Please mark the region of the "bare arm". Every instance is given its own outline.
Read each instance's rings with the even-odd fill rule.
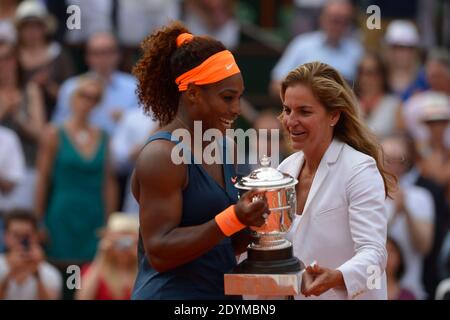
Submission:
[[[47,204],[48,190],[50,186],[50,181],[53,164],[58,144],[58,133],[56,128],[50,126],[45,129],[40,142],[40,146],[38,151],[37,164],[37,180],[36,185],[39,186],[36,190],[36,212],[39,218],[43,218],[44,216]]]
[[[110,214],[118,209],[118,186],[117,182],[112,166],[110,152],[108,151],[106,168],[105,171],[104,195],[105,199],[105,206],[106,218],[108,218]]]
[[[45,124],[44,107],[44,102],[42,93],[39,87],[35,83],[31,82],[27,85],[25,93],[27,95],[27,99],[29,114],[29,119],[19,118],[17,119],[20,129],[23,133],[32,139],[38,141],[43,129]]]
[[[163,272],[193,260],[210,250],[226,237],[222,232],[214,219],[200,225],[187,227],[179,227],[182,215],[182,192],[186,178],[186,165],[176,165],[172,162],[170,157],[173,144],[166,141],[155,141],[144,149],[138,160],[133,183],[134,195],[139,199],[140,209],[140,228],[146,255],[151,265],[159,272]],[[251,203],[246,199],[236,206],[236,213],[240,221],[247,225],[261,225],[265,222],[261,215],[267,211],[267,203],[261,200]]]

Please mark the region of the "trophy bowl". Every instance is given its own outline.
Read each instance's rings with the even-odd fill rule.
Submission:
[[[238,272],[255,273],[283,273],[296,272],[301,269],[301,263],[297,258],[293,257],[292,250],[292,245],[289,241],[285,239],[285,235],[290,229],[296,213],[296,196],[295,187],[298,181],[291,176],[276,169],[270,167],[270,159],[264,155],[260,162],[262,167],[253,171],[247,176],[238,181],[234,186],[239,190],[239,194],[255,189],[261,190],[261,194],[254,197],[254,201],[261,197],[265,196],[269,207],[270,213],[265,215],[265,224],[259,227],[251,227],[252,235],[252,241],[247,250],[248,257],[245,261],[239,264],[237,268]]]

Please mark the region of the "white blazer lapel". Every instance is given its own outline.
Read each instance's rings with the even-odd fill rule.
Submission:
[[[320,187],[323,183],[328,174],[329,170],[330,170],[329,165],[337,161],[337,159],[344,144],[337,139],[333,139],[327,150],[322,158],[314,178],[304,207],[303,214],[307,213],[308,208],[310,207],[311,203],[319,190]]]

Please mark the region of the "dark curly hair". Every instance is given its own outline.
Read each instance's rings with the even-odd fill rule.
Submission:
[[[181,22],[176,21],[159,29],[143,40],[141,47],[144,53],[132,70],[138,81],[137,93],[146,114],[151,115],[161,123],[161,125],[165,125],[173,120],[178,110],[178,106],[180,95],[175,80],[178,76],[191,69],[199,65],[209,57],[216,53],[226,49],[222,43],[210,37],[204,36],[196,36],[190,41],[184,43],[181,47],[177,48],[176,39],[178,35],[189,31]]]

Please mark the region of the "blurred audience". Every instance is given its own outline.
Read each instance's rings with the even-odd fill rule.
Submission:
[[[355,84],[355,92],[358,98],[361,109],[362,115],[368,125],[376,135],[380,137],[390,135],[397,129],[396,119],[400,109],[401,103],[400,99],[394,95],[390,94],[387,78],[387,69],[381,57],[375,53],[366,53],[361,60],[358,66]]]
[[[432,246],[434,227],[434,206],[433,199],[429,191],[424,188],[414,185],[407,174],[410,167],[411,157],[408,153],[408,149],[406,144],[402,138],[398,136],[392,136],[383,139],[381,144],[384,152],[385,162],[386,169],[395,175],[399,182],[397,191],[392,195],[393,199],[387,199],[386,204],[389,219],[388,228],[388,235],[397,242],[404,256],[405,266],[405,273],[401,280],[401,285],[412,292],[419,299],[426,299],[426,293],[422,279],[424,256],[430,252]]]
[[[47,262],[44,255],[43,250],[39,242],[37,226],[37,222],[34,215],[30,212],[19,210],[14,210],[6,214],[5,229],[5,241],[7,252],[0,256],[0,299],[13,300],[42,300],[59,299],[62,287],[62,280],[58,270]]]
[[[420,165],[422,174],[438,183],[447,190],[447,199],[450,200],[450,150],[445,141],[446,130],[450,121],[450,102],[447,96],[437,93],[433,94],[429,93],[427,100],[423,101],[421,116],[419,118],[425,126],[429,134],[428,139],[420,144],[419,149],[421,158]]]
[[[25,175],[25,164],[23,152],[17,134],[13,131],[0,125],[0,253],[4,251],[3,234],[4,225],[3,221],[6,210],[7,211],[14,207],[14,201],[12,201],[10,195],[21,181],[22,181]]]
[[[149,136],[158,129],[159,123],[151,117],[143,114],[141,109],[136,108],[127,111],[124,116],[119,122],[111,142],[111,148],[115,169],[119,176],[126,178],[126,186],[124,192],[124,202],[122,208],[123,212],[137,214],[140,210],[138,204],[131,192],[131,184],[130,176],[134,167],[136,159]]]
[[[202,35],[209,35],[222,42],[229,50],[233,50],[237,48],[239,42],[240,32],[240,25],[235,16],[236,0],[184,0],[184,15],[183,19],[186,26],[193,34]]]
[[[93,262],[83,268],[81,281],[83,285],[76,293],[76,299],[83,300],[129,300],[136,276],[137,272],[137,254],[138,230],[139,228],[137,216],[132,216],[121,213],[114,213],[109,217],[107,226],[103,232],[99,247]]]
[[[421,123],[420,118],[424,104],[427,104],[429,100],[433,100],[435,95],[434,93],[439,93],[450,97],[450,51],[441,48],[431,49],[428,55],[425,70],[427,84],[427,89],[417,93],[405,102],[402,111],[401,126],[407,130],[413,135],[415,139],[421,142],[428,139],[429,134],[426,127]],[[450,132],[448,132],[446,136],[446,144],[450,144]]]
[[[33,82],[24,84],[20,82],[19,68],[13,43],[3,41],[0,33],[0,125],[11,129],[18,135],[25,158],[26,168],[25,177],[9,197],[10,207],[20,207],[32,210],[34,205],[34,194],[36,175],[36,158],[38,142],[40,135],[45,124],[45,116],[43,95],[38,85]]]
[[[56,19],[48,13],[46,7],[40,1],[34,0],[26,0],[21,3],[17,9],[16,13],[15,22],[17,28],[18,36],[17,56],[21,67],[21,78],[24,83],[32,82],[38,85],[44,94],[45,102],[46,119],[49,120],[52,116],[54,107],[60,84],[75,72],[70,58],[59,43],[50,40],[51,36],[56,29]]]
[[[279,97],[280,82],[290,70],[301,64],[317,60],[329,64],[338,70],[348,81],[352,81],[355,77],[357,64],[361,57],[363,50],[359,40],[349,33],[352,20],[354,16],[354,8],[350,1],[338,0],[330,0],[326,2],[320,17],[320,30],[309,33],[302,34],[293,39],[272,71],[272,81],[270,87],[271,94],[275,97]]]
[[[388,256],[386,268],[387,284],[388,296],[388,300],[415,300],[413,293],[407,289],[403,288],[400,283],[400,279],[402,278],[405,271],[405,262],[400,248],[398,244],[392,239],[388,238],[386,245]]]
[[[87,72],[101,78],[105,85],[102,100],[98,102],[98,106],[93,111],[90,116],[91,124],[105,130],[109,135],[113,135],[116,126],[124,111],[131,108],[136,108],[138,104],[137,98],[135,92],[136,86],[135,79],[129,74],[117,71],[120,59],[120,54],[117,41],[113,35],[109,33],[96,33],[89,38],[86,50],[86,60],[90,70]],[[65,81],[61,87],[59,93],[52,122],[56,124],[62,124],[70,115],[70,98],[74,90],[79,79],[79,75]]]
[[[101,99],[103,90],[102,81],[93,76],[84,76],[77,79],[74,90],[70,98],[71,112],[67,120],[60,126],[49,126],[44,133],[38,156],[38,185],[36,197],[36,210],[39,217],[44,220],[48,233],[48,239],[46,249],[50,261],[60,268],[65,275],[65,267],[70,264],[79,264],[89,262],[94,258],[98,243],[98,238],[95,231],[104,225],[107,215],[116,210],[117,194],[117,188],[112,169],[108,148],[108,135],[104,131],[89,125],[89,115]]]
[[[420,38],[417,30],[414,24],[408,20],[394,20],[388,25],[385,36],[385,45],[386,43],[385,53],[388,69],[388,85],[391,90],[405,101],[412,93],[410,88],[418,86],[417,82],[421,82],[425,87],[423,76],[420,72],[422,66],[420,52]],[[421,74],[422,78],[418,79]]]

